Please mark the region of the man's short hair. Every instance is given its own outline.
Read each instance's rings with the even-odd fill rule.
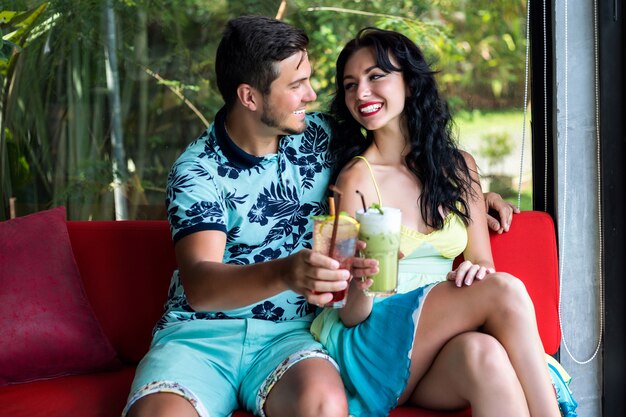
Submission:
[[[269,94],[271,84],[279,75],[277,63],[300,51],[305,51],[308,45],[309,40],[304,31],[281,21],[265,16],[243,16],[230,20],[227,24],[216,53],[216,70],[217,84],[227,108],[231,108],[237,98],[236,90],[240,84],[245,83],[250,85],[265,94]]]

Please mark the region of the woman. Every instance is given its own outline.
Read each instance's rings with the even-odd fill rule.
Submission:
[[[458,409],[471,405],[474,416],[560,416],[537,328],[532,303],[521,281],[507,274],[495,271],[491,253],[485,211],[475,162],[471,156],[457,149],[451,134],[451,118],[445,102],[439,95],[433,73],[416,45],[402,34],[367,27],[345,46],[337,61],[337,92],[331,105],[331,112],[338,122],[336,153],[350,158],[337,179],[337,187],[343,191],[342,210],[352,213],[363,206],[358,190],[368,202],[402,209],[402,250],[405,256],[400,263],[401,279],[399,294],[375,302],[361,292],[373,281],[353,278],[347,304],[342,310],[326,310],[315,320],[312,330],[338,362],[349,396],[351,414],[365,416],[386,416],[393,406],[405,403],[436,409]],[[452,261],[461,252],[466,260],[451,272]]]

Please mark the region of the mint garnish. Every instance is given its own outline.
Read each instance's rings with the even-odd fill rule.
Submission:
[[[384,212],[381,207],[378,203],[372,203],[370,207],[370,209],[374,209],[378,211],[381,215],[384,215]]]

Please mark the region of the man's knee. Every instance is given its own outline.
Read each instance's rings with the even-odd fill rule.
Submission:
[[[190,402],[180,395],[169,393],[154,393],[138,399],[132,406],[125,417],[198,417],[197,412]]]
[[[265,405],[265,412],[268,417],[276,417],[297,415],[304,417],[346,417],[348,413],[347,401],[343,384],[338,372],[331,363],[323,359],[311,358],[300,362],[291,368],[271,390]]]
[[[310,393],[307,397],[302,409],[302,416],[319,417],[346,417],[348,414],[347,400],[343,391],[336,390],[321,389]]]

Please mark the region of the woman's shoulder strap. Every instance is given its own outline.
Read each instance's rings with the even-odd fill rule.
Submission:
[[[364,161],[369,171],[377,194],[378,199],[378,203],[381,207],[383,205],[380,191],[374,175],[374,173],[370,163],[369,162],[364,156],[360,155],[353,158],[356,159],[360,159]]]

